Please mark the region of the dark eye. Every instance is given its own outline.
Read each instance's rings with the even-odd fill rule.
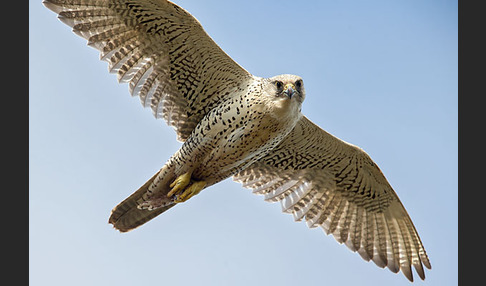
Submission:
[[[296,88],[300,89],[301,88],[303,84],[302,80],[299,80],[295,82],[295,84]]]
[[[283,88],[283,83],[280,81],[276,81],[275,84],[278,90],[282,90]]]

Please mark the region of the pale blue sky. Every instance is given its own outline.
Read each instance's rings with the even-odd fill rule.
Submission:
[[[29,217],[30,285],[246,285],[411,285],[406,278],[366,262],[319,229],[308,229],[305,223],[294,223],[291,215],[281,213],[280,204],[270,204],[229,179],[206,190],[186,203],[174,208],[132,232],[120,234],[107,224],[110,210],[152,176],[179,147],[174,131],[161,120],[154,120],[149,109],[144,109],[137,98],[130,97],[127,84],[117,84],[116,76],[107,73],[107,63],[99,61],[98,52],[77,36],[38,0],[30,0],[29,17],[30,35],[29,68],[30,178]],[[291,72],[303,77],[307,93],[302,112],[327,131],[364,149],[378,164],[401,199],[419,232],[433,266],[424,283],[415,275],[417,285],[457,285],[457,244],[458,240],[457,215],[457,49],[457,1],[388,0],[350,1],[181,0],[175,2],[195,16],[214,40],[235,60],[253,74],[265,77]]]

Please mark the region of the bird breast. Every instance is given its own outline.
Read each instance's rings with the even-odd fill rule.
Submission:
[[[237,99],[229,101],[208,113],[198,125],[190,139],[199,142],[194,146],[198,146],[191,157],[195,162],[194,176],[207,180],[215,179],[213,183],[231,176],[250,165],[273,149],[293,128],[300,117],[297,115],[290,121],[291,116],[278,117],[274,115],[275,110],[272,106],[256,97],[248,95]]]

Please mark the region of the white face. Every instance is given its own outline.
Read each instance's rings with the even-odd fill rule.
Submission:
[[[305,98],[305,91],[302,78],[298,76],[286,74],[269,78],[265,88],[266,94],[270,97],[269,99],[280,112],[284,112],[291,113],[300,112],[302,104]]]
[[[270,78],[268,84],[269,88],[267,92],[277,98],[284,100],[297,100],[301,105],[305,98],[305,91],[303,81],[301,77],[295,75],[285,74],[284,75],[280,75]]]

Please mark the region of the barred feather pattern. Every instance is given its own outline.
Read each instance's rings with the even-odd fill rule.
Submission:
[[[366,262],[371,260],[379,267],[387,267],[394,273],[401,271],[409,280],[413,282],[412,265],[421,279],[425,278],[423,265],[430,269],[431,265],[417,232],[408,214],[394,191],[378,167],[362,149],[341,140],[324,131],[304,116],[293,130],[273,151],[233,177],[235,181],[242,183],[244,187],[252,189],[255,194],[263,195],[266,201],[281,203],[283,212],[291,213],[296,221],[304,220],[310,228],[321,227],[326,234],[332,234],[339,243],[343,243],[351,250],[358,253]]]
[[[158,0],[113,0],[109,1],[93,0],[45,0],[44,5],[58,14],[61,21],[73,28],[73,32],[88,40],[88,45],[100,50],[100,59],[108,62],[110,72],[116,73],[119,82],[128,82],[131,95],[139,97],[143,106],[151,108],[155,117],[164,119],[168,124],[176,129],[178,140],[185,141],[200,120],[220,102],[232,96],[235,91],[245,86],[252,76],[225,53],[207,34],[196,19],[182,8],[168,1]]]
[[[227,102],[247,88],[255,78],[234,61],[209,37],[195,18],[183,9],[168,1],[158,0],[44,0],[44,5],[58,14],[62,22],[72,27],[74,33],[86,39],[89,45],[99,50],[101,60],[107,61],[109,71],[117,74],[118,81],[127,83],[131,94],[139,97],[144,107],[150,107],[156,118],[162,118],[175,129],[179,140],[186,141],[204,116],[222,103]],[[402,271],[408,279],[413,280],[411,266],[424,279],[423,265],[430,269],[431,265],[417,232],[408,214],[395,193],[377,166],[364,151],[325,132],[303,116],[295,127],[275,149],[235,175],[234,179],[271,202],[279,201],[284,212],[293,214],[295,221],[304,220],[310,228],[320,227],[328,234],[332,234],[339,243],[343,243],[367,261],[371,260],[380,267],[387,267],[394,272]],[[150,181],[121,204],[112,214],[110,221],[122,231],[127,231],[155,217],[170,206],[155,213],[136,208],[137,203],[149,186],[149,182],[158,178],[154,176]]]

